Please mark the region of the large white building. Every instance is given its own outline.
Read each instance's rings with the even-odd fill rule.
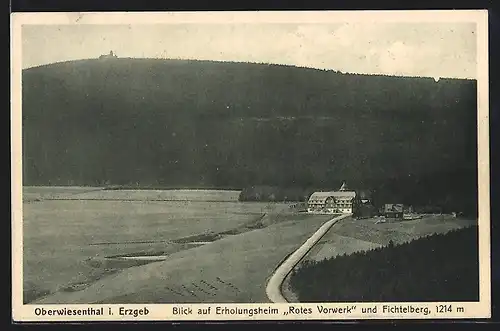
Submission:
[[[349,214],[354,212],[357,205],[357,196],[355,191],[348,190],[348,189],[344,182],[338,191],[318,192],[314,192],[310,197],[308,201],[308,212],[312,213],[329,214],[345,213]]]

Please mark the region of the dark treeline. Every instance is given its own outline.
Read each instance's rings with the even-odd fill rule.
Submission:
[[[395,246],[391,243],[388,247],[341,256],[318,262],[307,262],[291,273],[291,284],[301,302],[368,302],[471,301],[479,301],[479,270],[478,235],[477,226],[451,231],[445,234],[437,234]]]
[[[460,171],[438,172],[431,176],[427,176],[402,178],[382,180],[377,182],[373,181],[358,182],[356,186],[350,186],[354,191],[370,191],[370,203],[377,211],[387,203],[401,203],[408,207],[411,206],[415,212],[424,213],[446,213],[457,212],[467,217],[477,217],[477,177],[468,175],[467,170],[458,170]],[[337,190],[342,182],[337,182],[328,187],[323,186],[302,188],[281,186],[255,186],[245,187],[242,191],[239,198],[240,201],[307,201],[310,195],[316,191],[326,191]]]
[[[262,186],[336,189],[342,179],[351,185],[372,188],[380,196],[379,201],[397,200],[403,203],[417,201],[464,206],[474,213],[476,201],[476,80],[413,78],[345,74],[329,71],[273,65],[198,61],[113,59],[108,61],[93,60],[68,62],[23,70],[23,160],[25,185],[119,185],[139,187],[217,187],[245,188]]]

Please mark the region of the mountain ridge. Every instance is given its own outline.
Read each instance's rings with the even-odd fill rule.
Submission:
[[[29,67],[23,68],[22,71],[59,65],[68,64],[74,64],[79,62],[96,61],[115,61],[119,60],[156,61],[168,61],[189,62],[216,63],[239,64],[251,64],[269,66],[286,67],[291,68],[306,69],[344,74],[345,75],[367,76],[384,77],[407,78],[418,78],[435,80],[435,77],[431,76],[411,75],[380,73],[359,73],[341,70],[332,68],[330,69],[296,65],[292,64],[285,64],[262,62],[258,62],[240,61],[196,59],[172,58],[149,58],[127,57],[119,57],[110,59],[105,58],[101,59],[97,58],[92,58],[71,60],[67,60],[50,63],[36,65]],[[449,80],[458,80],[477,81],[477,79],[468,77],[446,77],[437,75],[441,81],[442,79]]]

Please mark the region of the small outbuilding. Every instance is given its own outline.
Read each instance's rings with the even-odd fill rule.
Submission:
[[[404,211],[404,205],[402,204],[385,204],[383,209],[383,213],[385,217],[385,218],[390,219],[402,220],[403,219]]]

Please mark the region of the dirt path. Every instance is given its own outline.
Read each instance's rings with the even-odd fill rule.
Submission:
[[[334,218],[328,221],[324,224],[301,246],[295,251],[279,266],[271,277],[266,288],[266,293],[269,299],[270,300],[275,303],[284,303],[288,302],[282,294],[281,289],[284,280],[291,271],[304,257],[310,250],[328,231],[334,224],[343,219],[351,216],[351,214],[346,214]]]

